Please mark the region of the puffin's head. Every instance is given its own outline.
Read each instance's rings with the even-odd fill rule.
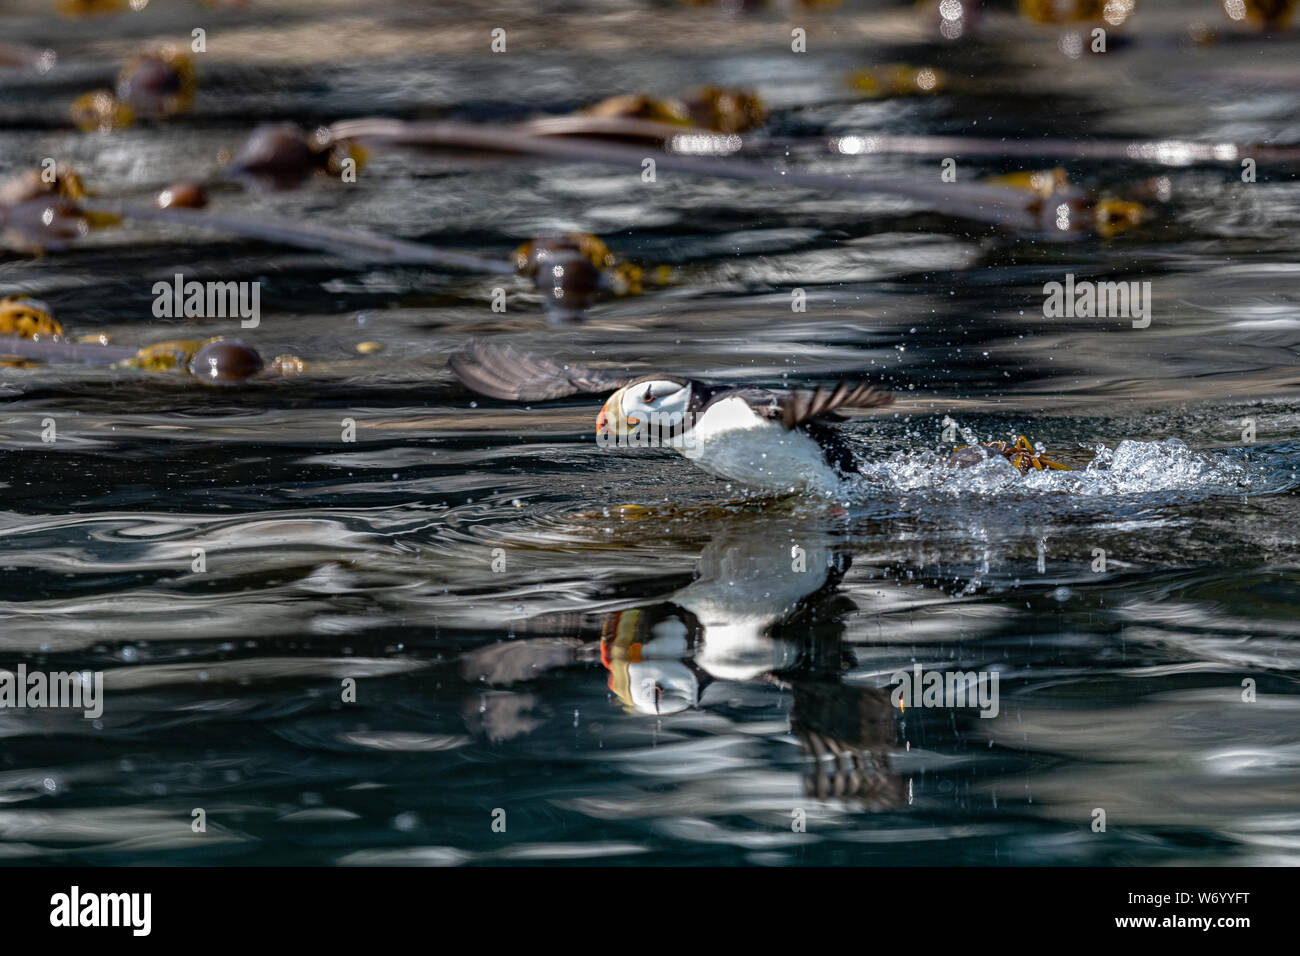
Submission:
[[[689,383],[667,379],[649,379],[633,383],[618,390],[609,397],[596,420],[596,437],[626,438],[644,425],[655,423],[662,427],[683,422],[691,394]]]

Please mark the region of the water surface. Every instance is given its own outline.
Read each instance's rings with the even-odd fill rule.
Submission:
[[[913,201],[669,175],[643,185],[636,170],[377,150],[357,184],[318,181],[291,193],[215,190],[214,209],[351,225],[496,258],[547,229],[594,231],[622,258],[674,268],[669,287],[596,305],[580,327],[551,328],[528,284],[508,279],[508,312],[489,308],[498,277],[372,265],[215,235],[138,227],[102,231],[68,252],[0,258],[0,292],[40,296],[72,333],[108,331],[119,344],[236,333],[266,355],[301,354],[307,375],[210,390],[184,378],[63,365],[0,370],[0,667],[104,671],[107,700],[100,720],[64,712],[0,710],[0,858],[11,863],[1277,864],[1297,862],[1300,383],[1294,168],[1263,164],[1251,185],[1234,165],[971,158],[961,179],[1062,164],[1081,187],[1121,191],[1163,179],[1148,222],[1115,238],[1061,242],[957,219]],[[784,15],[736,17],[663,3],[436,5],[396,2],[383,11],[348,3],[212,14],[194,114],[108,136],[77,135],[60,121],[73,95],[108,81],[137,45],[188,30],[198,7],[61,23],[33,3],[2,19],[11,41],[56,46],[61,65],[43,77],[0,71],[0,168],[65,159],[102,195],[143,200],[175,178],[213,174],[258,120],[290,118],[306,125],[364,115],[498,122],[572,110],[601,96],[712,83],[756,88],[773,112],[754,149],[775,163],[939,181],[935,157],[827,154],[835,135],[920,134],[1084,141],[1296,142],[1296,35],[1189,45],[1179,31],[1214,8],[1148,4],[1105,57],[1064,57],[1057,34],[994,11],[982,40],[931,44],[907,8],[853,4],[815,19],[809,55],[789,54]],[[760,501],[665,451],[612,453],[595,445],[590,398],[519,407],[470,395],[449,377],[444,358],[475,335],[578,361],[624,362],[722,381],[793,385],[864,373],[897,390],[897,406],[845,426],[865,464],[863,478],[834,501]],[[176,274],[262,283],[262,325],[151,318],[152,283]],[[1043,318],[1043,285],[1067,275],[1152,282],[1153,320]],[[896,707],[891,676],[915,667],[998,675],[999,709]],[[1002,461],[956,473],[943,460],[963,431],[983,441],[1026,435],[1081,471],[1020,476]],[[961,80],[937,96],[866,101],[846,87],[850,70],[886,62],[935,64]],[[487,32],[500,21],[513,31],[508,61],[487,54]],[[639,662],[630,646],[657,634],[668,642]],[[791,289],[806,290],[807,311],[791,311]]]

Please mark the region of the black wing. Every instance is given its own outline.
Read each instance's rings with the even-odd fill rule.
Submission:
[[[832,390],[819,386],[814,390],[800,389],[777,393],[777,405],[782,425],[788,430],[818,419],[831,420],[841,417],[831,413],[840,408],[871,408],[889,405],[893,402],[892,394],[862,381],[851,382],[842,380]]]
[[[580,394],[594,394],[611,392],[635,381],[637,377],[571,364],[563,364],[504,345],[476,342],[469,343],[465,350],[452,354],[448,360],[448,367],[465,386],[478,393],[500,399],[519,401],[538,401]]]

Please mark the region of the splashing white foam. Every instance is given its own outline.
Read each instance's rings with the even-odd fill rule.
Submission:
[[[965,469],[947,464],[947,456],[929,452],[898,452],[886,459],[862,465],[861,472],[872,494],[927,491],[955,496],[1039,493],[1108,496],[1177,491],[1192,491],[1211,494],[1241,494],[1261,490],[1267,473],[1262,465],[1252,465],[1219,453],[1195,452],[1178,438],[1151,442],[1123,441],[1114,450],[1098,445],[1087,467],[1074,471],[1033,471],[1023,475],[1002,456],[987,459]]]

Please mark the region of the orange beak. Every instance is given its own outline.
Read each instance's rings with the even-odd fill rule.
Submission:
[[[596,420],[596,431],[597,437],[612,435],[619,437],[625,437],[628,433],[628,427],[640,424],[634,419],[628,419],[624,417],[621,406],[623,394],[623,389],[619,389],[608,398]]]

